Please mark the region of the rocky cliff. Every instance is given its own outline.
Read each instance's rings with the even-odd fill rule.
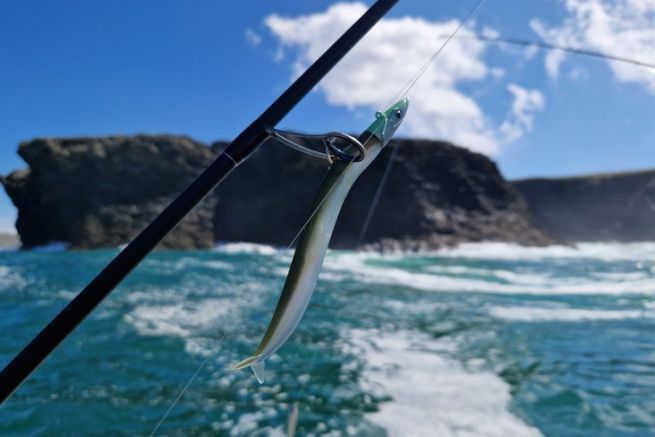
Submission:
[[[203,170],[225,143],[216,143],[210,148],[184,137],[158,136],[59,139],[39,139],[19,145],[19,153],[29,165],[29,169],[16,171],[1,181],[18,210],[17,228],[25,248],[55,241],[69,242],[73,248],[106,247],[128,242],[194,177]],[[526,204],[514,188],[504,180],[493,162],[483,156],[443,142],[407,140],[395,140],[357,182],[343,209],[332,242],[332,247],[353,248],[392,148],[399,147],[394,166],[364,242],[369,248],[430,249],[461,242],[490,240],[542,245],[552,241],[531,224]],[[308,215],[311,200],[326,170],[326,163],[273,143],[265,145],[246,162],[233,171],[228,179],[165,240],[163,247],[191,248],[211,246],[215,240],[246,241],[287,246]]]
[[[518,193],[505,181],[494,163],[484,156],[444,142],[412,140],[393,140],[353,187],[342,210],[331,243],[333,248],[353,248],[355,244],[393,148],[399,147],[391,172],[363,243],[371,249],[431,249],[468,241],[507,241],[530,245],[541,245],[553,242],[531,224],[525,203]],[[307,218],[312,198],[326,170],[326,163],[281,146],[269,143],[237,169],[218,189],[218,213],[215,217],[215,229],[219,239],[288,245]],[[220,149],[224,144],[217,144],[212,148]],[[230,215],[221,211],[234,211]]]
[[[213,155],[204,145],[183,137],[154,136],[59,139],[37,139],[20,145],[18,152],[30,168],[14,172],[1,181],[18,210],[16,226],[24,248],[48,244],[53,241],[69,243],[73,248],[113,247],[131,240],[169,203],[173,196],[179,192],[211,162]],[[213,198],[200,205],[162,243],[162,247],[210,247],[214,237],[212,222],[214,211]]]
[[[550,179],[542,178],[514,181],[513,185],[520,191],[528,203],[536,225],[558,239],[573,241],[619,241],[624,242],[647,241],[655,241],[655,170],[628,173],[597,175]]]

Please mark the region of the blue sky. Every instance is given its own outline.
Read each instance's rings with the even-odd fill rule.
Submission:
[[[332,32],[340,33],[339,23],[327,10],[337,2],[315,1],[262,2],[253,0],[231,1],[26,1],[5,3],[0,14],[0,174],[26,166],[16,153],[18,143],[35,137],[151,133],[184,134],[206,142],[233,138],[289,84],[295,65],[303,65]],[[580,56],[546,60],[548,54],[461,40],[446,49],[417,88],[415,117],[404,134],[447,138],[477,150],[492,153],[506,177],[545,176],[655,168],[655,71],[637,71]],[[475,1],[403,0],[389,15],[384,34],[370,37],[392,45],[403,55],[412,47],[415,58],[366,65],[367,71],[390,79],[364,83],[361,60],[375,50],[375,43],[350,57],[345,67],[299,105],[280,126],[310,132],[337,130],[356,132],[365,127],[376,105],[386,100],[403,85],[404,71],[418,71],[424,52],[435,51],[440,43],[429,38],[431,32],[446,31],[472,7]],[[574,0],[509,3],[487,0],[465,31],[535,39],[542,37],[645,59],[654,56],[642,46],[652,34],[633,41],[610,33],[598,39],[595,25],[602,20],[588,11],[575,10]],[[0,196],[0,230],[10,228],[16,212],[4,192]],[[308,28],[297,18],[311,14],[324,19],[324,30]],[[631,19],[633,10],[621,10],[611,14],[618,29]],[[339,94],[339,83],[353,87],[351,95]],[[426,96],[434,96],[438,107],[433,108]],[[413,33],[421,23],[427,33]],[[606,0],[590,0],[600,8]],[[534,18],[544,24],[540,34]]]

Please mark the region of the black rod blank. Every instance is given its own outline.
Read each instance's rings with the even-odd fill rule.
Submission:
[[[104,268],[32,341],[9,362],[0,374],[0,403],[4,402],[11,394],[40,364],[144,258],[208,193],[224,179],[231,170],[259,147],[268,136],[267,129],[274,127],[353,47],[399,0],[379,0],[363,15],[267,109],[239,135],[232,142],[220,156],[194,181],[149,225]]]

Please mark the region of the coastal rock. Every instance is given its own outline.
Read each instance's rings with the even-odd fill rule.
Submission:
[[[655,241],[655,171],[647,171],[613,174],[606,174],[561,178],[539,178],[519,180],[512,183],[522,194],[528,203],[536,225],[556,238],[571,241],[618,241],[622,242]]]
[[[390,144],[355,184],[341,212],[330,247],[347,249],[355,247],[368,211],[393,149],[399,148],[387,182],[362,243],[365,248],[381,250],[427,250],[470,241],[506,241],[529,245],[545,245],[554,241],[532,226],[524,199],[504,179],[493,162],[484,156],[444,142],[413,140],[392,140]],[[218,189],[218,213],[215,217],[215,229],[219,239],[231,241],[246,241],[288,246],[309,215],[311,202],[327,168],[325,162],[296,152],[280,145],[271,143],[264,146],[246,162],[237,168]],[[217,143],[213,148],[219,150],[225,143]]]
[[[114,137],[97,138],[38,139],[20,144],[18,153],[29,165],[29,169],[16,171],[1,180],[18,211],[16,226],[24,249],[56,242],[64,242],[76,249],[112,247],[128,242],[135,236],[192,180],[211,162],[213,155],[205,145],[184,137],[154,136]],[[214,213],[213,197],[196,208],[162,243],[162,247],[187,248],[208,247],[213,244],[214,235],[211,220]]]
[[[158,136],[61,139],[39,139],[22,144],[18,151],[31,168],[17,171],[2,180],[6,190],[19,211],[17,226],[24,247],[29,248],[60,240],[77,249],[115,246],[128,242],[144,227],[196,176],[206,167],[226,143],[216,143],[210,148],[184,137]],[[388,250],[427,250],[469,241],[506,241],[529,245],[544,245],[553,241],[532,225],[526,205],[515,189],[505,181],[494,163],[486,157],[443,142],[412,140],[394,140],[356,183],[342,210],[331,244],[335,248],[355,248],[366,216],[393,149],[398,148],[393,167],[361,245],[366,248]],[[212,246],[215,241],[244,241],[281,246],[289,245],[309,215],[311,202],[327,169],[327,162],[297,152],[271,141],[235,170],[161,245],[167,248],[199,248]]]

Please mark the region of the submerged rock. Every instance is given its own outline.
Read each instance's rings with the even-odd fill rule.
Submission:
[[[76,249],[115,246],[128,242],[144,227],[196,176],[206,167],[226,143],[215,143],[211,150],[202,144],[184,137],[160,136],[59,139],[37,139],[20,145],[19,153],[31,168],[17,171],[2,180],[6,190],[19,211],[16,226],[25,248],[61,241]],[[331,246],[337,248],[354,248],[393,147],[400,149],[363,243],[365,247],[377,249],[431,249],[468,241],[506,241],[530,245],[543,245],[553,241],[532,225],[526,205],[515,189],[505,181],[494,163],[486,157],[443,142],[395,139],[356,183],[341,213]],[[235,169],[219,188],[194,210],[161,245],[168,248],[208,248],[216,241],[241,241],[288,246],[308,216],[311,201],[327,168],[325,162],[270,142],[265,145],[247,161]]]

